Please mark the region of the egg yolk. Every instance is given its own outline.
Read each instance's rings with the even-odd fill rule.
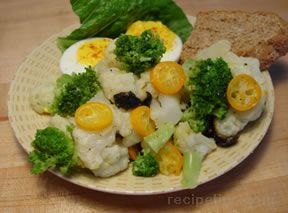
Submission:
[[[82,44],[79,48],[77,52],[77,59],[78,63],[83,65],[90,66],[94,67],[103,57],[104,56],[104,52],[107,47],[111,41],[110,39],[104,38],[102,39],[97,39],[88,41]]]
[[[143,31],[147,30],[151,30],[159,35],[159,36],[163,41],[167,51],[173,48],[173,44],[176,37],[176,34],[173,32],[166,26],[159,21],[137,21],[130,25],[129,27],[126,33],[126,34],[131,35],[140,36]]]

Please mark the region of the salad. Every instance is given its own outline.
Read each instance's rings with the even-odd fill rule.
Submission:
[[[120,0],[104,1],[91,0],[85,3],[71,0],[72,9],[80,18],[81,26],[69,35],[58,39],[58,45],[63,54],[59,62],[59,74],[48,79],[31,91],[30,98],[31,106],[36,113],[50,115],[49,127],[37,131],[32,145],[33,150],[29,155],[29,160],[33,165],[31,173],[39,174],[51,168],[57,168],[65,176],[75,168],[89,169],[96,177],[109,177],[127,169],[131,163],[133,176],[152,177],[160,174],[167,175],[182,175],[182,186],[188,188],[193,188],[197,186],[202,163],[207,155],[217,149],[232,146],[236,143],[239,135],[248,123],[260,117],[265,105],[266,98],[264,80],[259,68],[259,61],[253,58],[239,57],[230,51],[231,45],[227,40],[221,40],[206,49],[200,50],[195,58],[188,59],[182,64],[178,64],[183,44],[191,33],[192,27],[181,9],[171,0],[149,1],[124,1]]]

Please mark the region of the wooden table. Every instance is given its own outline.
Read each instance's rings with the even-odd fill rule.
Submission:
[[[0,7],[0,137],[0,212],[86,212],[95,211],[104,212],[108,211],[127,212],[169,211],[178,212],[188,211],[211,212],[254,212],[258,210],[262,212],[287,212],[288,208],[288,108],[288,57],[282,58],[282,60],[272,67],[271,74],[275,88],[276,101],[274,118],[269,130],[261,144],[251,156],[234,169],[221,177],[194,190],[187,190],[176,193],[152,196],[123,196],[103,193],[82,188],[78,186],[68,183],[48,172],[39,176],[34,176],[29,173],[30,166],[27,162],[27,155],[18,144],[8,121],[6,102],[9,85],[17,68],[32,50],[51,35],[70,25],[78,22],[77,18],[72,12],[69,1],[57,0],[11,0],[7,1],[1,0]],[[288,21],[288,0],[240,0],[236,1],[226,0],[178,0],[179,5],[189,14],[196,14],[199,10],[216,9],[233,9],[274,11]]]

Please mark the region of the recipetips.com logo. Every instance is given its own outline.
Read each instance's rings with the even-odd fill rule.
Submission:
[[[200,196],[196,196],[193,194],[189,195],[191,196],[168,196],[167,199],[168,205],[192,205],[196,206],[201,205],[205,203],[209,203],[213,202],[217,203],[218,202],[223,198],[220,194],[216,194],[209,196],[202,197]]]
[[[239,197],[234,197],[226,196],[219,194],[215,194],[208,196],[197,196],[193,194],[185,196],[168,196],[167,199],[167,204],[170,205],[188,205],[199,206],[208,203],[212,203],[217,204],[215,203],[232,202],[239,201]],[[262,205],[263,206],[268,206],[272,205],[273,201],[273,197],[269,196],[261,197],[255,197],[254,196],[252,200],[251,197],[247,196],[248,197],[241,197],[241,200],[245,201],[246,204],[252,205],[256,202]]]

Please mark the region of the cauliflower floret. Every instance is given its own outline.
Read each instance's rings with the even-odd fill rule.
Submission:
[[[102,59],[102,60],[98,62],[94,68],[97,72],[98,73],[104,72],[108,70],[109,70],[109,66],[107,61],[104,59]]]
[[[62,117],[56,114],[57,115],[55,115],[51,117],[49,122],[49,126],[57,128],[64,132],[66,136],[71,137],[71,133],[70,129],[71,131],[73,127],[73,125],[69,120],[69,119]]]
[[[250,110],[242,112],[237,112],[235,115],[237,118],[243,122],[249,122],[254,121],[260,117],[264,109],[267,97],[266,95],[262,95],[261,99],[260,100],[256,106]]]
[[[133,129],[130,120],[130,114],[129,112],[125,112],[120,109],[119,109],[116,107],[114,107],[114,122],[117,129],[119,133],[122,137],[125,137],[131,134]]]
[[[114,118],[115,126],[119,134],[123,137],[122,144],[127,147],[128,147],[132,146],[140,142],[142,138],[141,137],[138,133],[135,132],[130,121],[130,112],[126,112],[114,107],[114,112],[115,117]]]
[[[104,177],[109,177],[116,174],[121,171],[125,170],[128,166],[129,161],[128,150],[127,148],[122,145],[114,144],[110,147],[106,147],[103,151],[102,154],[103,162],[98,169],[93,171],[93,172],[95,176]]]
[[[127,135],[129,136],[123,137],[122,144],[127,147],[133,146],[134,145],[142,141],[142,137],[133,129],[132,128],[131,134]]]
[[[156,100],[158,99],[153,99],[150,107],[151,111],[151,115],[152,121],[153,119],[155,123],[158,128],[164,124],[165,123],[169,122],[175,125],[179,122],[183,114],[181,110],[180,98],[178,96],[172,95],[167,95],[159,94],[158,101]]]
[[[75,148],[78,155],[81,160],[86,168],[90,169],[96,176],[104,177],[108,177],[114,175],[119,172],[127,168],[129,160],[128,151],[126,147],[119,145],[115,143],[116,137],[116,129],[110,126],[109,128],[97,133],[95,132],[87,132],[79,128],[75,128],[73,132],[73,137],[75,141]]]
[[[95,133],[87,132],[81,129],[76,127],[73,131],[72,135],[75,141],[75,147],[79,157],[83,162],[85,166],[89,169],[94,170],[98,169],[103,161],[101,154],[105,147],[110,146],[114,143],[116,138],[115,136],[116,132],[114,128],[110,128],[106,129],[100,133]]]
[[[223,138],[227,138],[233,136],[234,136],[239,132],[244,129],[245,126],[250,122],[254,121],[260,117],[262,113],[265,106],[266,100],[266,95],[264,95],[256,106],[250,110],[244,112],[240,112],[236,111],[231,108],[229,110],[226,115],[224,119],[221,120],[217,119],[215,120],[214,125],[216,131],[219,136]]]
[[[231,47],[231,43],[227,40],[220,40],[218,41],[209,47],[203,49],[197,52],[196,59],[199,60],[205,60],[209,58],[214,59],[221,57],[223,57],[230,51]]]
[[[104,103],[110,105],[110,104],[109,100],[105,97],[102,91],[99,91],[95,96],[88,101],[88,102],[92,102],[94,101]]]
[[[233,110],[229,109],[224,119],[220,120],[219,119],[215,120],[214,124],[215,130],[217,133],[217,135],[223,138],[228,138],[228,137],[236,135],[239,131],[243,129],[247,123],[248,122],[242,122],[234,115],[232,114],[234,113]]]
[[[115,43],[116,39],[112,41],[108,46],[105,51],[104,57],[106,62],[109,68],[110,67],[121,68],[121,64],[120,62],[116,60],[116,54],[115,56],[114,51],[116,47]]]
[[[56,86],[56,82],[57,76],[55,76],[48,78],[47,81],[32,89],[30,95],[30,103],[33,109],[37,112],[41,114],[46,113],[51,113],[50,110],[50,108],[54,100],[55,94],[54,95],[54,90]]]
[[[128,92],[130,91],[136,94],[136,85],[135,87],[136,78],[133,73],[129,73],[123,72],[119,70],[116,68],[110,68],[110,69],[99,73],[99,76],[101,84],[102,85],[104,94],[109,100],[114,101],[113,96],[121,92]]]
[[[188,123],[189,122],[180,122],[176,128],[174,135],[174,144],[178,146],[182,153],[194,151],[196,151],[200,153],[204,156],[211,152],[212,150],[216,149],[216,145],[214,139],[213,139],[206,137],[200,133],[195,133],[190,127]]]
[[[150,74],[147,70],[146,72],[141,73],[140,77],[141,78],[136,81],[137,97],[138,97],[142,100],[146,98],[146,92],[148,92],[153,96],[151,97],[156,98],[158,97],[158,93],[153,86],[150,80]]]

